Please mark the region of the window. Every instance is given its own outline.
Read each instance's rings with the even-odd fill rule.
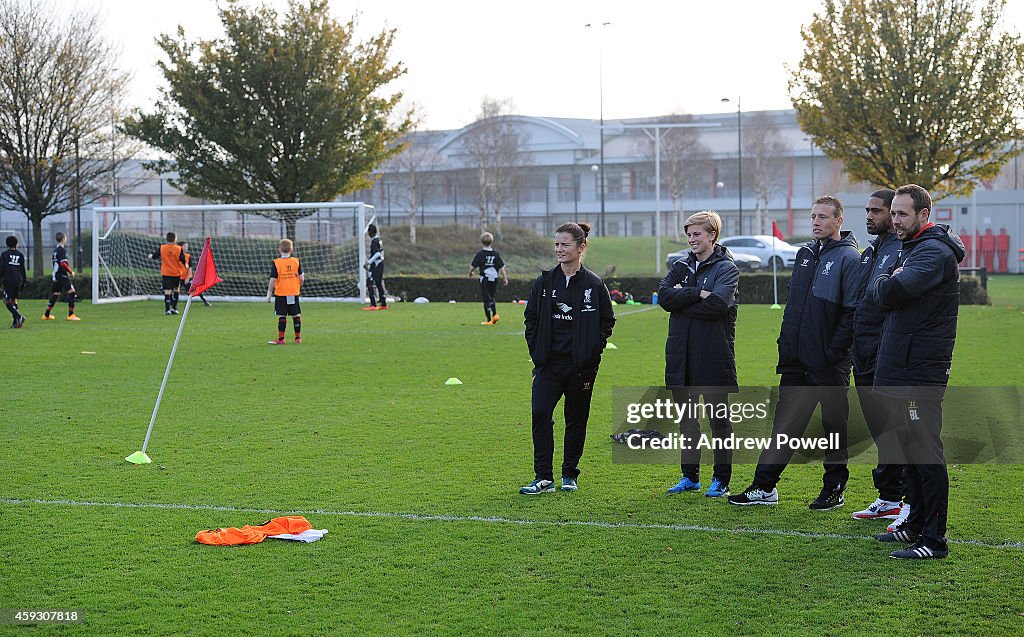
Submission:
[[[578,173],[558,173],[557,200],[561,202],[578,200],[580,185],[580,177]]]

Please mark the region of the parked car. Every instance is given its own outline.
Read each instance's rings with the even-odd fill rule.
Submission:
[[[771,270],[773,257],[777,268],[792,268],[795,264],[798,247],[777,239],[773,239],[772,235],[751,235],[749,236],[733,236],[721,240],[720,244],[729,248],[733,253],[740,252],[758,257],[761,261],[762,267]]]
[[[740,272],[755,272],[760,270],[762,266],[761,260],[759,257],[748,254],[741,253],[737,253],[729,249]],[[678,260],[687,256],[689,250],[685,250],[671,253],[667,256],[666,263],[668,269],[670,270],[673,264]]]

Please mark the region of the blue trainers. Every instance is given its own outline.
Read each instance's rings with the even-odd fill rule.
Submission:
[[[705,493],[706,497],[720,497],[729,495],[730,491],[728,485],[723,483],[717,479],[713,479],[713,481],[708,489]]]
[[[684,476],[680,479],[678,483],[667,490],[668,493],[673,494],[680,493],[691,490],[700,490],[701,486],[701,482],[695,482]]]
[[[578,486],[577,482],[574,478],[566,476],[561,477],[561,491],[570,491],[574,492],[578,490]]]
[[[555,489],[553,480],[541,479],[536,479],[527,485],[520,488],[519,494],[532,495],[544,493],[553,493]]]

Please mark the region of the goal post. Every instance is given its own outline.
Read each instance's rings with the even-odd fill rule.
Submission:
[[[373,206],[360,202],[320,202],[314,203],[180,205],[94,207],[92,211],[92,303],[105,303],[152,299],[162,301],[160,261],[149,258],[165,240],[166,232],[174,232],[178,243],[188,242],[193,271],[206,237],[210,236],[218,274],[224,281],[204,294],[207,298],[225,301],[260,301],[265,299],[271,261],[278,256],[278,241],[288,235],[288,223],[277,212],[288,212],[294,226],[294,255],[299,258],[304,276],[302,301],[364,301],[366,294],[366,282],[362,267],[367,257],[366,226],[374,216]]]

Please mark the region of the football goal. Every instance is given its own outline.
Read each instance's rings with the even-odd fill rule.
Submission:
[[[365,229],[374,219],[372,205],[352,202],[282,204],[239,204],[97,207],[93,209],[92,260],[92,297],[94,303],[102,303],[163,298],[161,290],[160,261],[151,258],[170,232],[175,232],[178,243],[187,242],[194,271],[206,237],[210,237],[218,275],[224,280],[204,294],[207,298],[231,301],[258,301],[265,298],[271,263],[278,256],[278,241],[283,238],[292,238],[295,244],[293,254],[298,257],[304,274],[302,301],[362,301],[365,297],[365,278],[363,270],[368,242]]]

